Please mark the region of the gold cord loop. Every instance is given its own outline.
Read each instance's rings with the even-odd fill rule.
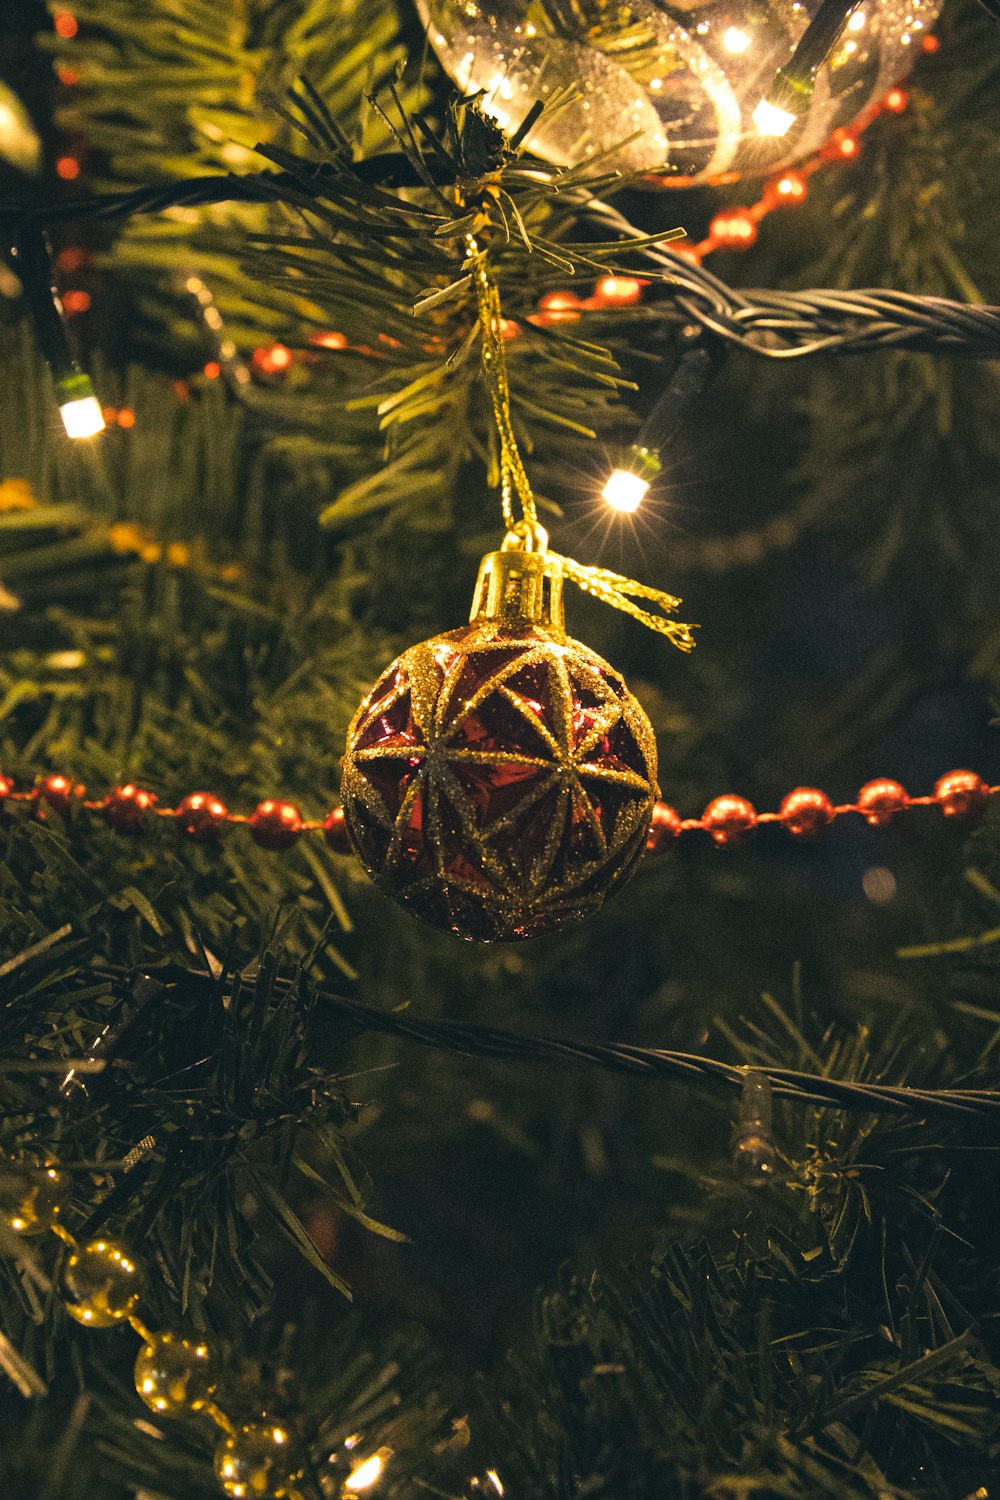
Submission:
[[[468,244],[476,293],[481,337],[481,364],[484,382],[489,392],[500,445],[500,483],[502,510],[506,533],[501,550],[540,554],[547,552],[548,534],[540,524],[530,482],[519,451],[513,427],[499,287],[488,269],[486,254],[469,235]],[[583,565],[570,558],[547,555],[561,565],[563,576],[608,605],[629,614],[645,626],[667,637],[679,650],[688,651],[694,648],[693,626],[665,618],[682,602],[668,593],[601,567]],[[657,612],[641,607],[635,600],[649,601]],[[520,520],[515,516],[515,498],[521,510]]]

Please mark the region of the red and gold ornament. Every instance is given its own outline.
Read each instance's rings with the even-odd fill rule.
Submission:
[[[345,824],[356,852],[375,882],[415,916],[471,941],[518,939],[549,933],[598,909],[631,873],[645,848],[658,789],[655,739],[648,718],[618,673],[588,647],[566,636],[562,608],[563,560],[544,550],[523,550],[519,537],[511,533],[502,549],[483,558],[469,624],[412,647],[389,666],[358,710],[349,728],[341,782]]]

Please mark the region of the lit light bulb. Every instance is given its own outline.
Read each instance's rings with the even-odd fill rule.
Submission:
[[[79,439],[91,437],[104,430],[106,424],[98,401],[93,395],[64,403],[59,408],[67,436],[72,439]]]
[[[741,55],[747,51],[751,44],[751,39],[745,32],[734,26],[730,26],[723,34],[722,41],[724,47],[730,54]]]
[[[72,439],[90,438],[105,429],[106,423],[100,404],[95,396],[89,376],[81,373],[73,373],[56,381],[56,392],[63,424],[68,437]]]
[[[611,474],[603,487],[602,498],[614,509],[624,513],[632,513],[637,510],[650,487],[649,481],[627,469],[616,468]]]
[[[343,1496],[348,1497],[370,1488],[377,1483],[382,1475],[388,1461],[392,1456],[392,1449],[383,1447],[359,1464],[344,1481],[342,1489]]]
[[[752,119],[759,133],[764,136],[772,138],[784,137],[796,122],[796,116],[788,110],[763,98],[753,111]]]

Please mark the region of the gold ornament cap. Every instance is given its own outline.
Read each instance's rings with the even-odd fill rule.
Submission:
[[[500,550],[486,554],[481,561],[470,616],[470,623],[492,620],[535,624],[560,637],[565,636],[563,596],[564,558],[547,550],[547,533],[539,524],[521,521],[508,532]]]

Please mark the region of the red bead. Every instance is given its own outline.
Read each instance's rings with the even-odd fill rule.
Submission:
[[[624,306],[634,304],[641,300],[644,283],[635,277],[607,275],[598,280],[595,289],[595,299],[600,306]]]
[[[129,783],[111,789],[107,794],[103,803],[104,816],[111,827],[122,834],[136,831],[146,815],[153,807],[157,799],[155,794],[133,784]]]
[[[74,786],[69,778],[59,773],[42,778],[35,790],[37,817],[44,817],[43,803],[64,816],[68,815],[73,799],[82,796],[86,790],[81,786]]]
[[[737,249],[749,248],[757,238],[757,225],[753,217],[745,210],[719,213],[712,220],[709,227],[709,236],[718,248]]]
[[[823,155],[829,153],[836,158],[847,159],[855,157],[859,151],[859,142],[857,137],[849,131],[843,128],[839,128],[833,132],[829,146],[824,148]]]
[[[989,798],[989,788],[977,773],[967,770],[955,770],[941,777],[935,785],[934,796],[945,817],[975,819],[981,814]]]
[[[279,343],[268,346],[257,347],[252,354],[251,362],[255,370],[262,374],[270,376],[282,374],[289,369],[293,361],[292,352],[285,346]]]
[[[348,855],[354,851],[349,837],[343,808],[338,806],[331,811],[323,823],[323,829],[326,840],[330,847],[336,852]]]
[[[216,838],[222,825],[228,817],[228,810],[218,797],[206,792],[196,792],[185,797],[177,808],[177,825],[180,832],[198,842],[208,842]]]
[[[659,853],[674,843],[682,830],[682,823],[680,817],[674,808],[663,802],[658,801],[653,806],[649,833],[647,838],[646,849],[648,853]]]
[[[900,783],[887,778],[878,778],[866,784],[858,794],[857,805],[871,826],[886,826],[894,816],[909,805],[909,795]]]
[[[724,845],[739,842],[743,835],[754,828],[757,822],[756,810],[746,798],[732,794],[725,794],[712,800],[706,808],[702,818],[703,824],[717,844]]]
[[[572,291],[551,291],[542,295],[538,303],[539,311],[533,315],[532,320],[542,325],[573,321],[578,321],[583,304],[580,298]]]
[[[802,839],[814,838],[826,829],[834,818],[834,807],[829,797],[820,789],[808,787],[799,787],[788,793],[781,802],[778,816],[783,826],[792,836]]]
[[[787,171],[771,181],[765,188],[762,199],[763,205],[768,211],[802,202],[808,194],[807,180],[802,173]]]
[[[298,808],[290,802],[267,799],[260,802],[250,818],[249,825],[252,836],[261,847],[273,850],[283,850],[292,846],[302,832],[303,820]]]

